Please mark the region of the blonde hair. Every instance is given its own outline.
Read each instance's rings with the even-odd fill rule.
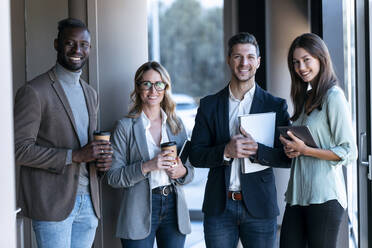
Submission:
[[[175,136],[177,134],[181,131],[182,127],[181,123],[175,114],[175,110],[176,104],[171,98],[171,80],[169,74],[165,68],[159,63],[154,61],[150,61],[145,63],[138,68],[135,74],[134,81],[134,89],[130,96],[132,103],[129,111],[128,118],[138,118],[142,112],[143,108],[143,103],[140,96],[139,82],[140,82],[144,73],[150,70],[153,70],[159,73],[162,79],[166,86],[164,93],[164,97],[160,105],[163,110],[167,116],[167,123],[170,127],[171,131]]]

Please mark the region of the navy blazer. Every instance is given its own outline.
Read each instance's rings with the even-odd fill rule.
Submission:
[[[229,141],[231,136],[229,129],[229,90],[228,86],[219,92],[201,99],[195,121],[191,142],[191,149],[189,159],[193,166],[203,168],[210,168],[207,181],[203,205],[203,212],[208,215],[217,215],[222,213],[225,209],[230,180],[231,166],[224,164],[223,156],[225,147]],[[277,196],[274,176],[272,168],[256,172],[240,175],[243,199],[249,213],[256,218],[271,218],[279,215],[279,210],[277,204]],[[286,101],[283,99],[273,96],[256,85],[255,91],[251,107],[250,113],[276,112],[276,126],[286,126],[290,124]],[[277,128],[275,132],[274,148],[268,147],[262,144],[258,143],[258,150],[256,156],[256,162],[266,166],[288,168],[290,167],[290,161],[284,153],[282,144],[279,139],[279,133]]]

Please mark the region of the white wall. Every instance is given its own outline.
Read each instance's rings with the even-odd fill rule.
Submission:
[[[101,127],[104,129],[109,129],[113,127],[115,121],[123,117],[127,113],[129,101],[129,95],[133,89],[134,85],[134,74],[138,67],[147,61],[148,57],[147,10],[147,0],[112,0],[108,1],[102,0],[97,0],[97,18],[98,24],[97,29],[98,51],[98,62],[99,82],[98,87],[100,99],[101,121]],[[91,57],[91,63],[94,59]]]
[[[89,62],[89,80],[91,85],[99,91],[100,105],[100,110],[99,121],[101,130],[110,130],[114,127],[115,121],[123,118],[128,111],[128,106],[130,102],[129,96],[134,87],[134,75],[137,68],[148,60],[147,15],[147,0],[87,0],[88,19],[88,25],[91,32],[93,49],[91,51]],[[96,238],[96,243],[101,247],[121,247],[120,240],[114,237],[118,210],[121,198],[121,191],[113,189],[104,183],[102,191],[103,217],[103,231],[100,225]]]
[[[26,80],[28,81],[40,74],[45,72],[55,65],[56,59],[56,52],[54,49],[54,40],[57,36],[57,22],[68,17],[68,0],[33,0],[31,1],[25,1],[25,8],[26,48],[25,46],[26,54]]]
[[[308,1],[284,0],[279,1],[275,0],[266,0],[266,59],[265,57],[267,73],[267,90],[272,94],[286,99],[289,107],[288,110],[291,116],[293,109],[290,97],[290,88],[291,80],[287,65],[287,56],[290,44],[299,35],[306,32],[310,32],[310,19],[308,14],[309,10],[308,5]],[[290,170],[288,169],[274,169],[276,181],[278,199],[278,203],[280,211],[280,215],[278,219],[278,224],[281,224],[285,207],[284,196],[288,183]]]
[[[0,195],[2,202],[0,205],[0,247],[12,248],[16,248],[16,226],[15,203],[15,189],[14,166],[14,152],[13,129],[13,109],[12,76],[11,45],[10,14],[10,1],[0,1],[0,24],[2,36],[0,40],[0,48],[1,54],[0,67],[0,71],[2,78],[0,86],[0,90],[2,94],[0,108],[0,112],[2,119],[0,126],[2,133],[2,140],[0,144],[1,167],[0,180]]]
[[[12,0],[13,54],[14,59],[13,63],[15,80],[14,84],[10,83],[15,91],[27,81],[44,72],[54,65],[56,60],[56,53],[53,46],[53,42],[57,34],[57,22],[69,16],[86,21],[92,35],[92,48],[89,63],[89,70],[84,70],[91,85],[99,92],[100,100],[100,126],[104,129],[111,129],[114,125],[115,121],[121,118],[127,113],[129,101],[129,95],[133,88],[133,79],[135,71],[142,63],[146,62],[148,57],[147,38],[147,0],[112,0],[108,1],[102,0],[35,0],[31,1],[17,0]],[[119,241],[113,237],[116,223],[113,208],[117,208],[119,199],[116,194],[117,192],[104,187],[104,200],[105,229],[106,237],[102,238],[102,229],[98,230],[95,247],[121,247]],[[24,228],[24,237],[25,247],[36,247],[32,236],[29,221],[25,219]],[[7,149],[1,149],[13,162],[13,135],[10,137],[12,144],[6,144]],[[14,194],[14,190],[4,186],[12,177],[2,173],[0,177],[6,176],[8,180],[2,180],[1,188],[6,189],[6,193]],[[1,105],[9,111],[13,109],[13,95],[10,89],[10,105]],[[5,14],[10,8],[1,6],[1,18],[10,18]],[[4,76],[0,87],[8,87],[7,80]],[[2,101],[7,101],[6,89],[4,88]],[[11,211],[0,211],[8,214],[13,212],[15,205]],[[12,135],[14,130],[4,132],[7,134]],[[14,163],[8,164],[14,171]],[[7,66],[1,66],[2,70],[7,70]],[[0,243],[0,247],[11,247]],[[1,224],[7,223],[1,218]],[[3,56],[1,62],[7,61]],[[11,51],[9,47],[3,51]],[[3,118],[8,121],[13,118]],[[7,202],[14,204],[14,200]],[[4,32],[10,35],[10,31]],[[8,224],[6,229],[10,231]],[[6,238],[12,238],[8,234]],[[3,232],[0,236],[3,239]],[[2,122],[3,126],[7,122]],[[3,130],[7,130],[4,126]],[[5,136],[5,140],[9,137]]]

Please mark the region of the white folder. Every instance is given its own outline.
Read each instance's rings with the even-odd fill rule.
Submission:
[[[273,148],[275,131],[276,112],[268,112],[266,113],[260,113],[243,115],[238,117],[240,126],[248,133],[249,133],[256,142]],[[267,168],[267,166],[262,166],[258,164],[250,162],[249,158],[244,158],[244,163],[241,165],[242,173],[246,173],[250,172],[257,171]],[[252,168],[256,166],[258,168]],[[249,166],[251,168],[246,168]]]

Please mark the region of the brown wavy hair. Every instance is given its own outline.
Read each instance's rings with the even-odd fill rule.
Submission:
[[[304,107],[304,112],[308,115],[315,109],[321,110],[325,95],[330,88],[338,84],[338,80],[335,74],[329,52],[327,46],[321,38],[315,34],[310,33],[306,33],[297,37],[291,44],[288,55],[288,66],[291,77],[291,96],[294,106],[294,113],[290,120],[294,121],[298,119]],[[312,56],[319,59],[320,69],[318,74],[312,83],[312,92],[308,96],[307,92],[308,84],[302,80],[300,76],[296,72],[294,67],[293,58],[294,50],[297,48],[302,48],[308,52]]]
[[[138,68],[135,74],[134,81],[134,91],[130,95],[132,102],[129,112],[128,117],[131,118],[138,118],[142,112],[143,108],[143,103],[140,96],[140,91],[138,82],[140,82],[144,73],[150,70],[153,70],[159,73],[163,81],[166,85],[164,92],[164,97],[160,105],[162,109],[163,109],[167,116],[167,123],[170,127],[171,131],[174,135],[178,134],[182,130],[182,125],[175,113],[175,109],[176,105],[171,96],[171,80],[169,74],[165,68],[159,63],[154,61],[150,61],[145,63]]]

